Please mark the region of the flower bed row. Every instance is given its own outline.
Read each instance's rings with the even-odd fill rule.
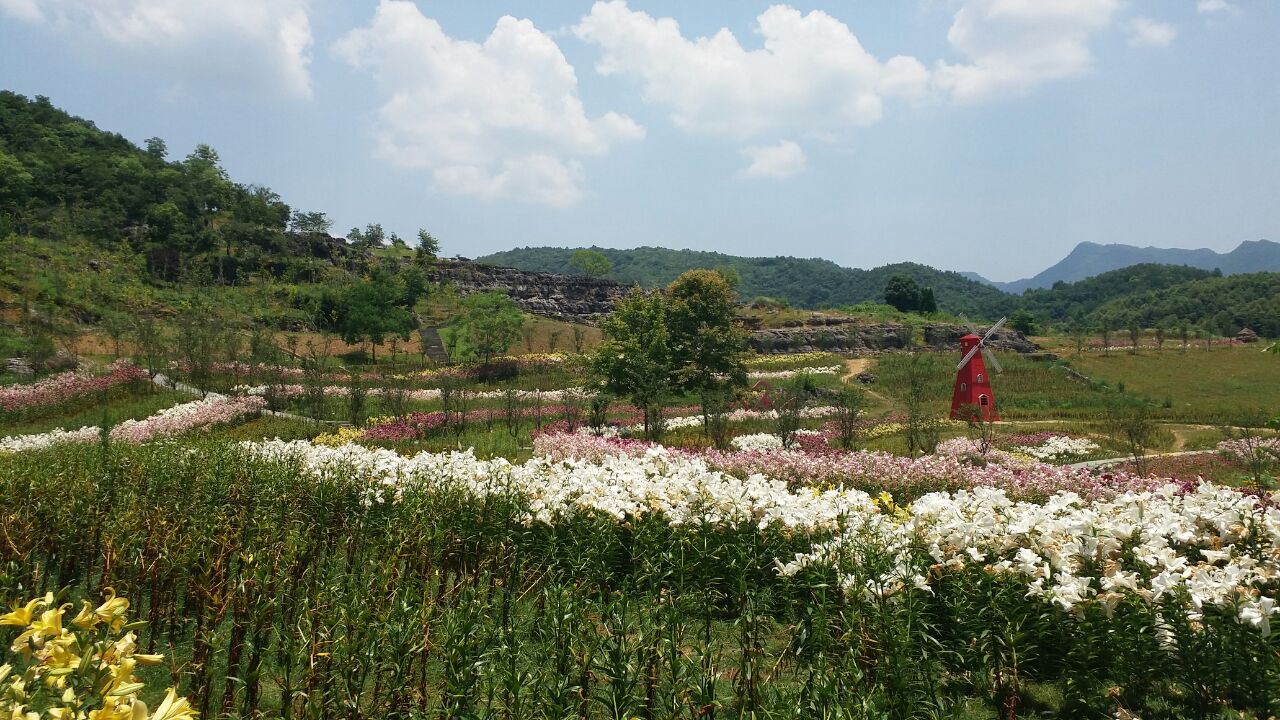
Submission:
[[[838,375],[845,369],[841,366],[804,367],[796,369],[765,371],[752,371],[747,374],[750,380],[763,380],[786,379],[804,375]]]
[[[212,394],[204,399],[169,407],[141,420],[128,419],[111,428],[107,435],[113,442],[140,443],[173,436],[192,430],[236,421],[265,409],[265,400],[255,397],[230,397]],[[87,426],[70,431],[60,428],[44,433],[7,437],[0,440],[0,453],[10,453],[45,448],[62,443],[91,442],[101,438],[102,428],[95,426]]]
[[[534,438],[534,453],[551,458],[596,461],[612,456],[633,457],[659,452],[701,461],[714,468],[741,475],[757,474],[785,480],[794,487],[851,487],[873,492],[887,491],[898,497],[916,497],[931,492],[986,486],[999,488],[1020,499],[1043,498],[1061,491],[1073,491],[1086,498],[1109,497],[1125,491],[1150,488],[1161,481],[1125,473],[1092,474],[1088,470],[1017,459],[1003,453],[991,452],[983,457],[985,464],[977,466],[962,452],[930,455],[912,459],[883,452],[837,451],[811,452],[774,448],[731,451],[666,449],[644,441],[596,436],[586,433],[546,433]]]
[[[748,368],[757,369],[783,369],[787,366],[793,366],[797,364],[811,364],[816,365],[820,363],[838,361],[839,357],[831,353],[822,351],[807,352],[772,355],[755,355],[747,358],[745,363]]]
[[[100,392],[146,379],[146,371],[126,361],[116,361],[105,374],[96,375],[82,371],[72,371],[56,374],[30,384],[17,384],[0,387],[0,410],[11,412],[54,407],[87,395]]]
[[[562,402],[569,400],[585,401],[592,395],[586,388],[575,387],[556,390],[501,390],[479,391],[461,390],[455,391],[456,396],[469,400],[490,400],[512,398],[521,402],[537,401]],[[232,393],[237,395],[264,396],[271,394],[281,397],[298,397],[307,393],[309,388],[300,384],[284,384],[280,385],[239,385],[232,388]],[[404,389],[406,399],[421,402],[440,401],[444,392],[439,388]],[[327,397],[349,398],[351,387],[342,385],[326,385],[319,389]],[[369,396],[378,397],[394,393],[396,389],[379,387],[364,389]]]

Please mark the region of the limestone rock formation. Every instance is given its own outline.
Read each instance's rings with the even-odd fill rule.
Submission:
[[[579,276],[527,271],[481,264],[461,259],[442,259],[435,262],[429,274],[434,281],[450,283],[461,294],[495,291],[507,293],[522,310],[533,314],[572,322],[592,324],[611,311],[614,303],[630,290],[630,286],[608,280]]]

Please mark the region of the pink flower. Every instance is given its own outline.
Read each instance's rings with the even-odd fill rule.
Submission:
[[[96,376],[83,371],[72,371],[56,374],[30,384],[17,384],[0,387],[0,410],[8,412],[57,406],[83,396],[135,382],[147,378],[146,371],[122,359],[111,365],[106,374]]]

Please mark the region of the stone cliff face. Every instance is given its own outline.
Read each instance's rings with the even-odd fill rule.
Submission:
[[[603,279],[550,273],[525,271],[481,264],[459,259],[441,259],[436,262],[430,274],[435,281],[451,283],[460,294],[495,291],[507,293],[520,308],[533,314],[573,322],[592,324],[611,311],[613,304],[630,290],[630,286]]]
[[[611,311],[615,302],[630,291],[631,287],[614,281],[586,277],[527,271],[481,264],[462,259],[439,259],[429,273],[433,281],[450,283],[461,294],[496,291],[507,293],[525,312],[570,322],[593,324]],[[748,344],[759,353],[779,353],[825,350],[840,352],[867,353],[901,349],[914,346],[937,350],[958,350],[960,337],[968,332],[963,326],[940,323],[928,324],[921,330],[900,323],[865,323],[846,316],[815,313],[812,317],[791,327],[752,330]],[[1020,334],[1003,328],[989,343],[993,348],[1026,353],[1039,348]]]
[[[969,332],[964,326],[941,323],[931,323],[924,326],[922,331],[914,327],[897,323],[861,323],[850,319],[844,322],[816,325],[807,325],[752,331],[749,342],[752,349],[762,353],[787,353],[820,350],[861,353],[903,349],[914,346],[934,350],[959,350],[959,338]],[[994,349],[1026,353],[1038,350],[1037,346],[1015,331],[1003,328],[987,342]]]

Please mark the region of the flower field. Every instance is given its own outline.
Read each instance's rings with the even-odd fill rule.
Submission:
[[[231,397],[211,395],[205,399],[172,406],[140,420],[128,419],[110,428],[108,434],[110,440],[136,444],[174,436],[193,430],[236,421],[265,409],[265,401],[257,397]],[[87,426],[70,431],[60,428],[44,433],[13,436],[0,439],[0,454],[47,448],[55,444],[92,442],[101,438],[102,428],[94,426]]]
[[[105,373],[98,375],[82,371],[71,371],[49,376],[33,383],[8,385],[0,387],[0,412],[15,413],[55,407],[89,396],[146,379],[146,371],[126,361],[117,361]]]
[[[1280,585],[1280,494],[1248,494],[1217,486],[1144,481],[1084,494],[1048,484],[1022,496],[972,467],[966,487],[930,491],[923,482],[892,496],[856,486],[811,487],[793,482],[785,462],[762,474],[768,449],[699,456],[581,435],[549,434],[542,443],[593,442],[616,450],[592,458],[562,449],[519,464],[460,452],[403,456],[387,450],[293,442],[65,445],[11,455],[0,467],[0,513],[7,542],[0,545],[0,591],[8,598],[66,591],[69,600],[94,597],[108,584],[135,601],[139,652],[165,652],[166,674],[203,717],[834,717],[1017,716],[1049,712],[1062,717],[1274,715],[1280,666],[1275,599]],[[867,480],[891,473],[961,472],[944,464],[899,467],[872,453],[860,454]],[[1051,467],[1016,459],[992,465],[1049,473]]]

